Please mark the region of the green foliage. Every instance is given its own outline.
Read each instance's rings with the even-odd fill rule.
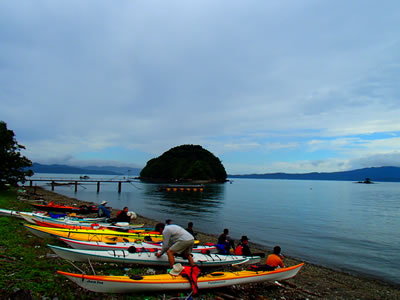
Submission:
[[[218,182],[225,182],[227,175],[225,169],[220,160],[210,152],[198,145],[182,145],[173,148],[162,154],[160,157],[149,160],[140,173],[140,177],[145,180],[183,181],[200,180],[204,180]]]
[[[26,157],[21,155],[21,150],[25,149],[25,147],[21,145],[16,141],[15,136],[13,131],[8,129],[6,123],[0,120],[0,189],[4,189],[7,183],[13,186],[17,186],[18,182],[25,183],[25,176],[30,176],[34,173],[30,170],[25,170],[26,167],[32,166],[32,162]]]

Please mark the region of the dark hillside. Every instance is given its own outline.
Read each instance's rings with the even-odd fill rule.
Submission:
[[[396,182],[400,182],[400,168],[398,167],[386,166],[388,167],[375,167],[359,169],[348,171],[325,173],[318,173],[318,172],[299,174],[278,173],[260,174],[236,175],[229,175],[230,178],[248,178],[271,179],[282,179],[305,180],[332,180],[355,181],[360,181],[366,178],[370,178],[371,181],[379,181]]]
[[[179,182],[205,181],[212,182],[225,182],[227,175],[225,169],[220,160],[210,152],[198,145],[181,145],[173,148],[162,154],[160,157],[149,160],[146,165],[142,170],[140,174],[141,179],[150,181]]]
[[[83,168],[73,167],[65,165],[54,164],[50,165],[46,165],[37,163],[33,163],[33,166],[29,169],[31,169],[36,173],[43,173],[64,174],[93,174],[114,175],[119,175],[122,173],[117,173],[112,171],[104,170],[92,170]]]

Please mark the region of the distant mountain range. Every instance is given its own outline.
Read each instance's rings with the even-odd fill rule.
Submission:
[[[245,178],[268,179],[281,179],[304,180],[328,180],[351,181],[363,181],[368,178],[373,181],[400,182],[400,167],[387,166],[383,167],[375,167],[359,169],[348,171],[325,173],[321,173],[317,172],[297,174],[279,173],[258,174],[238,175],[228,175],[229,178]]]
[[[247,174],[243,175],[228,175],[228,178],[244,178],[267,179],[309,180],[328,180],[351,181],[363,181],[367,178],[373,181],[400,182],[400,167],[387,166],[383,167],[375,167],[352,170],[348,171],[324,173],[315,172],[311,173],[300,173],[296,174],[286,173]],[[52,173],[75,174],[83,174],[87,175],[91,174],[110,175],[139,176],[141,169],[139,168],[105,166],[101,167],[96,166],[78,167],[57,164],[47,165],[37,163],[33,163],[33,167],[31,169],[36,173]]]
[[[65,165],[57,164],[48,165],[36,163],[33,163],[33,167],[29,169],[31,169],[36,173],[51,173],[74,174],[85,174],[114,175],[137,176],[140,174],[141,169],[139,168],[120,167],[106,166],[100,167],[96,166],[78,167],[74,167]]]

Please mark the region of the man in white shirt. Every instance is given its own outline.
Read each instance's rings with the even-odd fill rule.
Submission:
[[[190,265],[193,266],[195,265],[191,254],[193,247],[194,243],[194,239],[192,235],[180,226],[173,224],[166,226],[162,223],[156,224],[156,231],[159,231],[163,236],[163,245],[161,251],[156,254],[158,258],[166,252],[168,256],[169,263],[172,268],[175,263],[175,254],[183,254],[188,260]]]

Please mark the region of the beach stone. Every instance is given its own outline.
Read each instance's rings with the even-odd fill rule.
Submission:
[[[10,296],[10,300],[33,300],[33,298],[30,290],[22,289],[15,289],[15,292]]]

